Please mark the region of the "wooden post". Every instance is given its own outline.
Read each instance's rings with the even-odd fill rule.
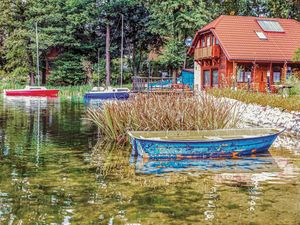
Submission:
[[[111,73],[110,62],[110,27],[108,23],[106,26],[106,45],[105,49],[106,53],[106,87],[110,86]]]
[[[233,69],[232,82],[233,88],[236,89],[236,85],[237,75],[237,64],[234,60],[233,63]]]
[[[210,87],[211,89],[213,85],[212,81],[213,83],[212,78],[212,68],[210,66]]]
[[[196,92],[200,92],[198,91],[202,90],[202,85],[203,81],[202,76],[202,68],[201,63],[197,62],[199,61],[194,61],[194,89]]]
[[[281,82],[283,85],[286,81],[287,71],[287,62],[285,62],[283,67],[282,72]]]
[[[271,62],[269,68],[267,68],[267,88],[266,89],[267,93],[270,93],[271,89]]]
[[[257,63],[253,62],[253,78],[251,82],[252,82],[252,90],[253,90],[257,89],[255,88],[256,76],[256,64]]]
[[[269,86],[270,89],[271,90],[268,90],[272,92],[273,78],[273,65],[271,61],[269,69],[270,74],[269,81],[270,88]]]
[[[121,30],[121,60],[120,71],[121,73],[120,84],[121,88],[123,85],[123,63],[124,49],[123,51],[124,47],[124,16],[122,13],[121,16],[122,23]]]

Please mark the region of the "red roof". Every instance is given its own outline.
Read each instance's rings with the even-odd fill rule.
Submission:
[[[280,62],[291,61],[297,48],[300,48],[300,23],[297,21],[292,19],[270,18],[243,16],[226,16],[222,15],[207,25],[197,32],[193,42],[192,47],[189,51],[192,55],[194,47],[195,46],[201,34],[207,31],[211,31],[218,39],[223,50],[229,60],[273,61]],[[285,32],[264,32],[256,20],[269,20],[278,21]],[[268,39],[266,40],[261,40],[256,34],[257,31],[263,32]]]

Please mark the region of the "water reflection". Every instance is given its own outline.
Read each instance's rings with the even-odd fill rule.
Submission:
[[[300,221],[299,208],[300,197],[299,180],[300,158],[295,153],[284,148],[274,148],[264,157],[222,161],[161,161],[136,161],[130,166],[130,147],[110,145],[97,142],[97,130],[81,118],[85,116],[86,107],[82,104],[49,99],[37,101],[31,99],[29,103],[0,100],[0,224],[145,224],[296,224]]]
[[[20,109],[27,112],[40,110],[41,109],[49,109],[50,107],[54,107],[59,108],[60,104],[60,98],[56,97],[21,97],[7,96],[3,96],[3,108],[9,107],[12,108],[16,109]]]
[[[97,109],[102,107],[104,105],[102,104],[113,102],[119,102],[126,101],[128,100],[124,100],[110,99],[98,99],[88,98],[84,98],[84,105],[89,108],[97,108]]]
[[[75,174],[67,171],[73,169],[77,170],[86,165],[81,162],[84,153],[89,151],[90,142],[95,138],[93,132],[89,133],[89,127],[84,128],[81,118],[83,113],[81,104],[60,103],[59,99],[39,98],[18,98],[8,97],[0,100],[0,181],[0,223],[11,224],[31,224],[37,221],[43,224],[47,224],[46,216],[50,209],[55,217],[56,222],[63,221],[63,224],[67,224],[71,217],[69,207],[73,201],[66,192],[70,191],[68,187]],[[68,207],[64,210],[57,205]],[[39,211],[35,209],[38,205]]]
[[[248,157],[237,159],[208,159],[204,160],[194,159],[185,159],[155,160],[151,160],[145,159],[138,157],[135,164],[136,170],[137,173],[148,174],[156,174],[172,172],[196,171],[201,172],[219,173],[222,172],[249,172],[270,171],[274,171],[278,169],[273,159],[270,154],[265,154],[263,155],[258,155],[255,157]],[[132,162],[135,161],[131,159]]]

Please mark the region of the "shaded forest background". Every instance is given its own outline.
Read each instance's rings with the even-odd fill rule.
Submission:
[[[101,83],[111,84],[118,84],[120,77],[121,14],[124,16],[124,55],[125,59],[124,68],[124,82],[129,82],[132,76],[148,73],[149,61],[151,61],[151,68],[156,68],[155,72],[164,71],[171,73],[177,73],[184,63],[187,49],[184,42],[187,37],[192,37],[197,30],[220,15],[244,15],[289,18],[300,20],[300,0],[294,0],[158,0],[25,0],[1,0],[0,5],[0,79],[7,82],[28,83],[30,77],[36,74],[35,24],[37,22],[40,42],[40,52],[41,72],[45,74],[46,62],[49,58],[49,54],[54,51],[59,54],[50,63],[51,75],[47,77],[47,83],[55,85],[76,85],[97,82],[98,67],[101,77]],[[109,45],[110,56],[106,64],[105,59]],[[101,58],[98,63],[98,53]]]

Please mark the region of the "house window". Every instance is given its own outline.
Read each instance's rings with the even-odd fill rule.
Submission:
[[[270,20],[258,20],[258,22],[260,26],[264,31],[271,32],[284,32],[284,31],[279,22],[278,21]]]
[[[212,37],[212,47],[215,43],[215,39],[216,38]]]
[[[217,38],[216,41],[216,45],[219,45],[219,42]]]
[[[247,71],[243,72],[245,73],[244,78],[245,76],[245,82],[247,82],[251,80],[251,71]]]
[[[251,69],[249,68],[245,68],[247,69],[241,69],[238,71],[237,78],[237,82],[244,83],[250,81],[251,77]]]
[[[273,72],[273,82],[276,83],[280,82],[281,73],[279,72]]]
[[[205,70],[204,73],[204,82],[203,80],[204,86],[210,86],[211,83],[210,78],[210,71],[209,70]]]
[[[213,82],[212,82],[214,87],[218,87],[218,82],[219,84],[218,79],[218,70],[213,70],[213,77],[212,75]]]
[[[286,79],[288,80],[292,75],[292,68],[291,67],[287,67]]]
[[[244,72],[242,71],[238,71],[237,78],[237,82],[244,82]]]
[[[203,36],[201,43],[202,41],[202,47],[205,47],[205,38]]]
[[[207,39],[207,45],[209,48],[210,44],[210,36],[208,36]]]
[[[264,40],[268,40],[268,39],[264,33],[262,32],[256,32],[256,35],[260,38],[258,39]]]

